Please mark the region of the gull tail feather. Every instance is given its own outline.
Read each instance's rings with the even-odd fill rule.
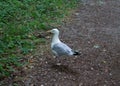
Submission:
[[[80,55],[81,53],[77,51],[74,51],[73,55]]]

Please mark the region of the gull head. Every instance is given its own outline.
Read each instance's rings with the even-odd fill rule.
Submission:
[[[56,28],[53,29],[49,31],[46,31],[54,34],[59,34],[59,30]]]
[[[56,28],[54,29],[53,30],[52,28],[51,33],[56,34],[60,33],[58,32],[60,31]]]

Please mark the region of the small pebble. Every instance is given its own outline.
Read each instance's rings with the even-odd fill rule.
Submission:
[[[62,64],[61,63],[57,63],[58,66]]]
[[[75,13],[76,16],[80,15],[78,14],[80,13]]]
[[[91,70],[94,70],[93,66],[92,68],[91,66]]]
[[[79,83],[79,86],[82,86],[83,84],[84,83]]]
[[[110,77],[112,74],[113,73],[109,73]]]
[[[96,48],[100,48],[100,46],[99,45],[95,45],[92,47]]]

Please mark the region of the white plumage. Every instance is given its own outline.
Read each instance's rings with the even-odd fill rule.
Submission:
[[[54,33],[53,34],[53,36],[51,44],[51,48],[53,53],[57,56],[68,55],[69,56],[74,55],[78,55],[79,53],[74,51],[68,46],[64,43],[60,41],[59,36],[59,30],[57,29],[53,29],[48,32]]]

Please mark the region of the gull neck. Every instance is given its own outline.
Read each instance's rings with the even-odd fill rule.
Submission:
[[[54,44],[60,42],[59,37],[59,33],[54,33],[52,40],[52,44],[53,42]]]

